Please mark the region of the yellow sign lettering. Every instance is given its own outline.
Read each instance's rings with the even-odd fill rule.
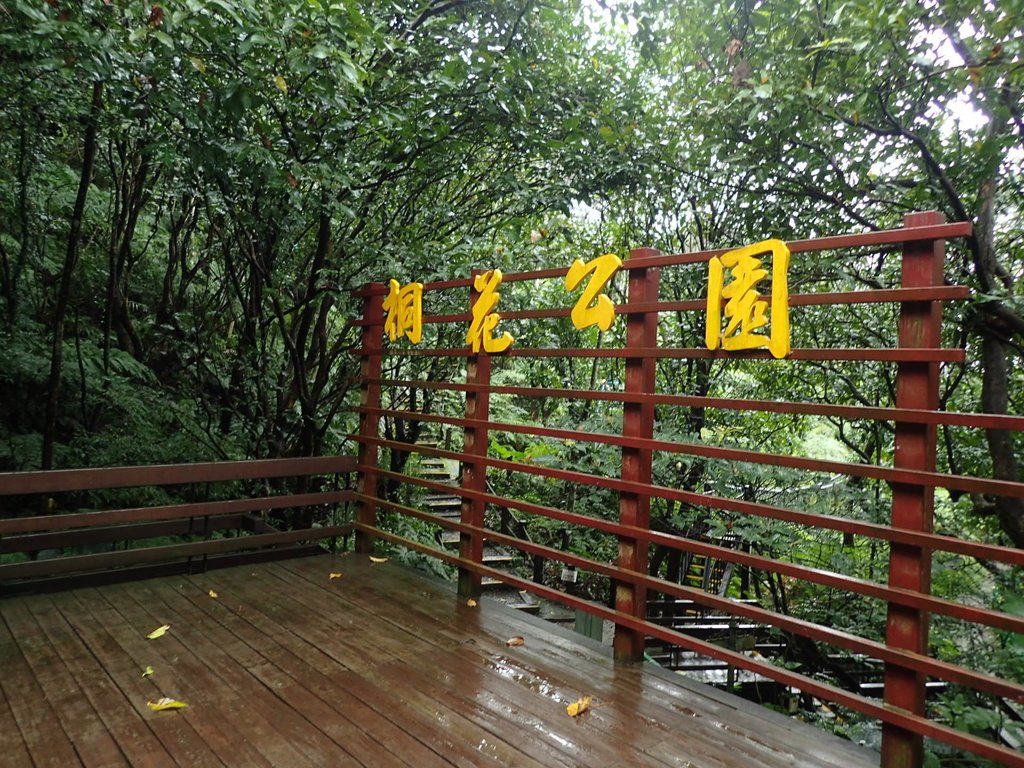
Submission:
[[[742,350],[760,348],[767,348],[775,358],[784,358],[790,351],[787,275],[790,253],[784,242],[773,239],[730,251],[710,260],[705,332],[705,339],[708,349]],[[770,318],[768,302],[762,299],[755,286],[769,275],[758,256],[771,254],[772,264]],[[755,333],[759,329],[768,325],[770,319],[770,335]],[[731,282],[725,283],[726,270],[730,272]],[[726,327],[722,328],[722,315],[727,319]]]
[[[514,339],[508,332],[504,332],[501,337],[495,338],[494,333],[501,316],[493,311],[499,302],[500,294],[496,291],[502,280],[502,272],[496,269],[477,275],[474,279],[474,288],[480,294],[472,306],[472,322],[465,338],[474,353],[479,353],[482,346],[486,353],[496,353],[505,351],[514,343]]]
[[[580,298],[572,309],[571,318],[575,327],[581,330],[595,324],[603,331],[608,331],[614,320],[614,306],[611,300],[601,291],[622,265],[621,260],[613,254],[605,254],[585,263],[578,259],[573,262],[565,278],[565,288],[570,291],[576,289],[586,275],[591,274],[592,278],[587,284]]]
[[[389,292],[382,305],[387,314],[384,327],[392,341],[406,336],[412,344],[418,344],[422,337],[422,283],[412,282],[401,288],[397,280],[391,279],[389,285]]]

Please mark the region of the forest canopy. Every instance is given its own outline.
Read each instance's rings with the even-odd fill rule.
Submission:
[[[422,2],[72,2],[49,0],[0,4],[0,468],[6,470],[348,453],[357,334],[347,323],[360,311],[349,291],[370,280],[435,280],[467,275],[473,267],[566,266],[572,259],[648,246],[677,251],[899,226],[906,212],[933,209],[974,226],[973,236],[949,250],[945,279],[974,289],[972,302],[946,315],[947,343],[968,348],[968,364],[944,368],[943,408],[1021,414],[1022,248],[1020,220],[1023,152],[1021,2],[708,2],[554,3],[433,0]],[[940,462],[949,470],[1019,480],[1018,442],[999,429],[965,436],[943,430]],[[751,383],[767,399],[782,393],[869,405],[889,396],[884,375],[823,389],[776,375]],[[792,282],[830,280],[864,288],[893,282],[882,259],[795,264]],[[1024,514],[1015,499],[959,499],[977,525],[1024,546]],[[874,462],[890,440],[878,426],[830,435],[856,458]],[[743,384],[696,365],[674,385],[697,394]],[[880,333],[871,317],[849,316],[843,328],[863,341]],[[663,429],[684,433],[705,428],[689,415]],[[664,291],[698,299],[700,286],[666,285]]]

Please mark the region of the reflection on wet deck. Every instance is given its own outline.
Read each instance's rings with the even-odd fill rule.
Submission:
[[[755,705],[652,667],[615,668],[606,647],[486,599],[473,608],[457,600],[449,586],[391,563],[371,564],[365,556],[349,555],[297,560],[0,601],[0,765],[69,765],[410,766],[777,766],[781,768],[878,765],[877,755]],[[152,713],[146,703],[166,696],[188,703],[187,709]],[[565,706],[583,696],[593,696],[593,708],[574,720]],[[145,634],[164,623],[171,627],[164,637],[147,641]],[[509,648],[507,639],[522,635],[525,644]]]

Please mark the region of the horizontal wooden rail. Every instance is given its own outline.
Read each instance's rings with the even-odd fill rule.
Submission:
[[[9,495],[151,486],[175,485],[320,474],[341,474],[351,472],[354,465],[354,458],[346,456],[271,459],[130,467],[75,469],[0,473],[0,496]]]
[[[571,358],[664,359],[775,360],[767,350],[725,351],[720,349],[652,347],[618,348],[525,348],[513,347],[500,354],[504,357],[535,358]],[[940,348],[853,348],[805,349],[795,348],[786,356],[789,361],[904,362],[964,363],[967,357],[962,349]],[[383,352],[384,357],[469,358],[476,356],[469,347],[447,348],[408,348],[390,347]]]
[[[901,288],[795,294],[789,296],[789,307],[848,305],[886,303],[894,303],[906,301],[947,301],[964,300],[969,297],[969,289],[965,286],[943,286],[931,288]],[[663,301],[614,306],[615,312],[621,315],[639,312],[655,312],[706,311],[706,300],[695,299],[680,301]],[[501,311],[501,317],[506,320],[561,318],[570,317],[572,309],[566,306],[546,309]],[[445,314],[425,314],[422,319],[423,324],[462,323],[471,321],[473,315],[469,311]],[[353,319],[347,324],[356,327],[363,327],[371,321],[363,319]]]
[[[970,236],[972,228],[968,221],[947,224],[914,226],[856,234],[793,241],[786,243],[791,253],[804,253],[855,248],[870,248]],[[628,270],[633,269],[707,263],[712,258],[726,253],[730,248],[683,254],[671,254],[645,259],[642,265],[624,262],[622,268]],[[562,278],[569,272],[567,267],[511,273],[504,275],[503,282],[518,282],[552,278]],[[472,277],[424,283],[424,291],[436,291],[472,287]],[[354,296],[362,298],[386,294],[388,288],[382,286],[363,288],[352,292]]]
[[[864,464],[813,459],[741,449],[717,447],[701,444],[627,437],[614,434],[550,428],[541,426],[477,420],[389,409],[375,409],[358,406],[351,410],[413,421],[421,421],[468,427],[485,425],[492,431],[629,447],[715,459],[857,477],[915,486],[936,487],[975,493],[983,493],[1024,499],[1024,483]]]
[[[0,565],[0,581],[8,579],[21,579],[142,564],[147,564],[198,556],[242,551],[304,541],[314,541],[348,535],[354,530],[350,524],[288,531],[160,546],[131,550],[64,557],[47,560]]]
[[[529,397],[677,406],[689,408],[712,408],[748,412],[764,412],[821,416],[829,418],[941,425],[983,429],[1003,429],[1024,431],[1024,417],[1011,415],[908,409],[904,408],[835,405],[826,403],[757,400],[665,394],[630,393],[611,390],[591,390],[493,385],[488,388],[489,393]],[[482,386],[455,382],[381,378],[368,381],[385,386],[425,389],[437,391],[474,392],[482,391]]]
[[[265,497],[260,496],[241,499],[89,512],[81,512],[0,519],[0,535],[5,535],[61,529],[75,529],[149,521],[223,515],[227,514],[347,502],[351,497],[351,491],[343,490],[304,494],[291,494]]]

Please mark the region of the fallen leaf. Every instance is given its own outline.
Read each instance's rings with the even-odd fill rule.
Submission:
[[[147,701],[147,706],[153,711],[159,711],[187,708],[188,704],[167,697],[163,697],[155,702]]]
[[[474,599],[471,598],[467,600],[466,605],[470,607],[476,607],[478,602]]]
[[[368,556],[370,561],[375,564],[379,564],[387,562],[389,558],[383,557]]]
[[[510,647],[521,646],[525,644],[525,639],[521,636],[515,636],[510,638],[506,641],[506,645]]]
[[[331,580],[338,579],[342,577],[342,573],[338,572],[333,572],[329,573],[329,580]]]
[[[566,706],[566,710],[568,715],[572,717],[577,717],[590,709],[592,702],[592,696],[584,696],[574,702]]]
[[[156,639],[163,636],[170,629],[170,625],[165,624],[159,627],[151,632],[147,635],[147,639]]]
[[[211,588],[208,592],[209,597],[216,599],[218,598],[218,593],[212,589]]]
[[[154,670],[152,666],[147,665],[144,669],[143,674],[142,672],[142,677],[145,678],[154,674]]]

